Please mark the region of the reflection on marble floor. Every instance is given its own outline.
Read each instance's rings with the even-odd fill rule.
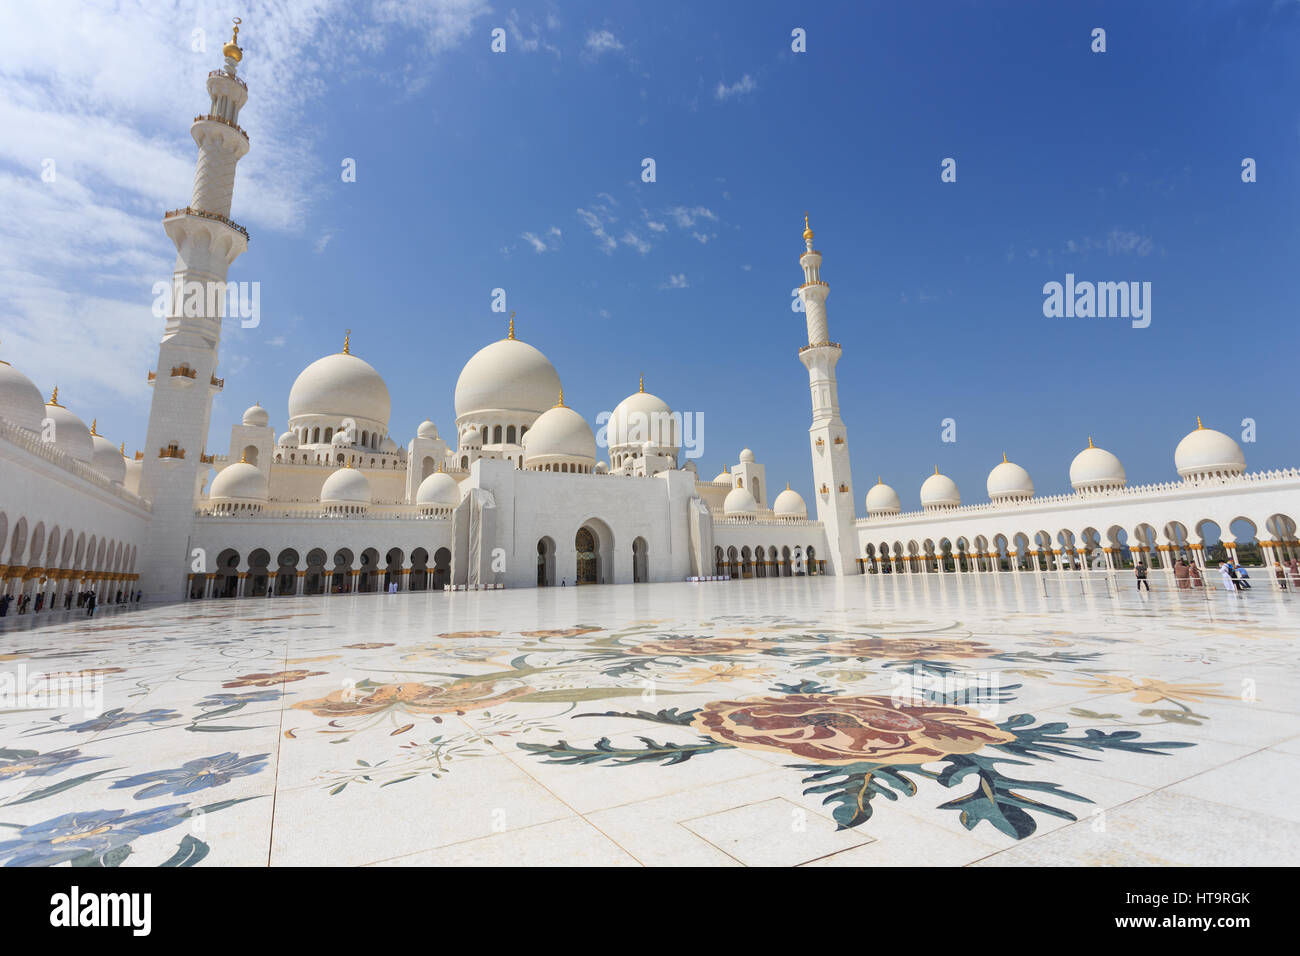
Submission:
[[[990,581],[926,576],[731,582],[445,594],[366,595],[177,605],[0,634],[0,856],[4,865],[498,865],[1071,865],[1300,864],[1300,810],[1289,795],[1300,781],[1300,604],[1291,593],[1113,592],[1108,584],[997,578]]]

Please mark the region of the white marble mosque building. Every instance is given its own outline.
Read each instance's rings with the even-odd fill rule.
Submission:
[[[389,431],[390,395],[382,375],[344,340],[342,350],[308,364],[292,386],[283,430],[277,435],[268,410],[254,404],[231,431],[228,454],[208,454],[211,402],[226,384],[217,374],[223,303],[172,304],[149,383],[153,391],[146,450],[130,458],[51,395],[50,400],[14,366],[0,360],[0,594],[44,594],[43,605],[63,607],[70,593],[92,588],[108,598],[137,590],[153,601],[366,591],[680,581],[693,577],[766,578],[798,574],[959,573],[1049,573],[1072,568],[1115,569],[1140,560],[1167,570],[1177,556],[1205,567],[1205,545],[1217,539],[1233,554],[1245,527],[1268,565],[1299,558],[1300,470],[1249,473],[1240,446],[1225,433],[1198,425],[1174,449],[1178,480],[1131,487],[1119,458],[1089,441],[1069,466],[1072,494],[1040,497],[1026,469],[1004,459],[987,476],[988,502],[964,504],[955,482],[936,471],[920,485],[920,510],[904,512],[899,493],[879,480],[865,493],[863,518],[857,516],[848,431],[838,407],[836,371],[842,348],[830,340],[822,260],[805,217],[802,287],[808,342],[797,356],[808,371],[813,414],[809,434],[815,513],[788,486],[771,500],[766,469],[747,448],[713,480],[702,480],[683,453],[680,416],[643,386],[614,407],[602,449],[587,419],[564,403],[560,375],[542,352],[509,332],[468,359],[456,385],[452,443],[428,420],[402,445]],[[175,279],[223,290],[230,264],[247,249],[248,233],[230,218],[236,166],[250,144],[237,119],[247,97],[236,33],[207,82],[210,104],[191,126],[199,154],[192,200],[162,218],[176,249]]]

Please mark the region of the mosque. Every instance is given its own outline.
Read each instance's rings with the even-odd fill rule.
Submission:
[[[747,448],[713,480],[703,480],[682,453],[682,416],[644,386],[616,404],[601,449],[588,419],[565,404],[560,376],[542,351],[516,337],[515,323],[467,360],[456,383],[451,443],[427,420],[404,445],[389,432],[390,394],[382,375],[344,340],[340,351],[311,362],[293,383],[283,430],[277,435],[269,410],[254,404],[231,431],[227,454],[208,453],[211,404],[226,382],[216,375],[228,269],[247,248],[248,232],[230,217],[237,164],[250,145],[237,119],[247,99],[237,30],[205,83],[210,101],[190,127],[199,152],[190,204],[165,213],[162,226],[177,248],[175,280],[219,291],[204,307],[172,303],[148,384],[153,390],[145,450],[130,457],[59,401],[0,358],[0,594],[41,596],[44,607],[63,607],[73,591],[140,592],[150,602],[408,590],[550,586],[783,577],[802,574],[1045,573],[1075,568],[1118,569],[1139,561],[1168,570],[1179,557],[1204,567],[1206,544],[1218,540],[1230,553],[1249,540],[1267,565],[1299,558],[1300,470],[1248,473],[1242,450],[1230,436],[1199,423],[1174,449],[1176,481],[1131,487],[1119,458],[1089,441],[1068,467],[1072,494],[1042,497],[1025,469],[1005,458],[988,473],[986,502],[964,504],[955,482],[936,471],[919,486],[920,510],[904,511],[899,494],[880,479],[866,492],[858,518],[847,428],[839,409],[835,371],[843,350],[830,337],[821,255],[805,216],[802,298],[808,339],[797,355],[809,375],[812,417],[809,435],[815,510],[789,486],[771,499],[766,469]]]

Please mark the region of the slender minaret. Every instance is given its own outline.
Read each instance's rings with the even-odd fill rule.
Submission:
[[[813,416],[810,435],[817,517],[824,527],[830,554],[815,556],[827,561],[827,570],[838,575],[857,573],[854,500],[847,432],[839,411],[835,367],[841,355],[841,346],[829,340],[826,300],[830,287],[820,278],[821,254],[813,248],[813,234],[805,214],[805,252],[799,257],[805,280],[799,291],[806,317],[808,344],[800,349],[798,356],[809,372]]]
[[[205,114],[196,117],[190,130],[199,150],[190,205],[164,214],[164,229],[177,248],[170,307],[152,380],[154,390],[140,481],[140,495],[151,502],[152,512],[148,542],[139,563],[140,586],[147,600],[182,600],[193,559],[189,547],[200,470],[207,467],[204,456],[213,399],[221,384],[215,376],[229,265],[247,249],[248,233],[229,218],[237,163],[249,150],[249,137],[238,125],[239,114],[247,99],[247,86],[236,74],[243,53],[238,44],[239,22],[236,18],[233,38],[223,46],[224,68],[210,72],[206,83],[211,102]]]

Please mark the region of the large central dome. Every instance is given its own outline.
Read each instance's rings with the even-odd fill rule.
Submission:
[[[538,349],[517,339],[508,338],[494,342],[480,350],[466,363],[458,379],[455,391],[455,410],[458,421],[477,412],[516,411],[538,414],[554,406],[561,389],[560,379],[552,364]]]
[[[365,419],[388,426],[391,404],[389,392],[383,379],[370,364],[350,353],[344,352],[326,356],[312,363],[298,376],[291,389],[288,403],[290,420],[303,416],[320,415],[337,418],[352,417]]]

